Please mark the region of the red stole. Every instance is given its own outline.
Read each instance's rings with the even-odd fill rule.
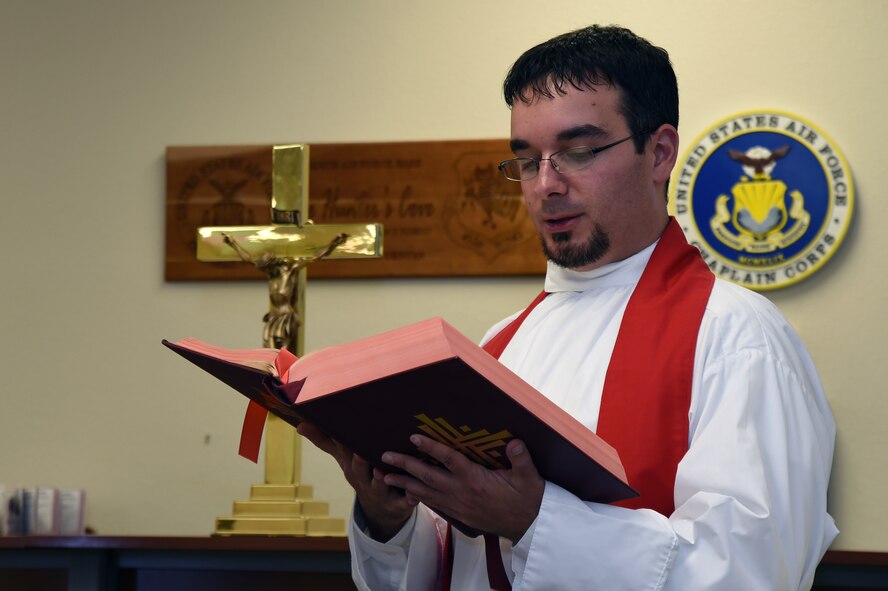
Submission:
[[[697,249],[688,244],[677,222],[673,219],[668,224],[627,304],[605,378],[599,415],[597,434],[617,450],[626,470],[629,483],[640,493],[636,498],[615,504],[630,508],[651,508],[667,516],[674,511],[674,484],[677,465],[687,450],[689,425],[688,418],[697,335],[715,278],[701,258]],[[544,291],[521,314],[485,345],[485,349],[496,357],[500,355],[527,316],[547,296]],[[489,580],[493,589],[509,589],[499,550],[496,536],[485,536]],[[445,589],[448,589],[453,564],[453,549],[448,547],[445,551]],[[446,543],[450,544],[449,526]]]
[[[617,450],[626,470],[629,483],[640,493],[639,497],[614,504],[630,508],[649,508],[669,517],[674,510],[674,485],[677,465],[687,451],[689,428],[688,418],[697,336],[715,278],[694,247],[688,244],[677,222],[672,219],[654,251],[627,305],[606,375],[596,433]]]

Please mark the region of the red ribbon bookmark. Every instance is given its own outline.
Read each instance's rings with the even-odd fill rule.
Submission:
[[[248,405],[243,424],[239,449],[239,455],[257,464],[262,436],[268,412],[265,408],[251,400]],[[275,367],[282,382],[287,383],[289,369],[298,358],[288,350],[282,348],[275,359]]]

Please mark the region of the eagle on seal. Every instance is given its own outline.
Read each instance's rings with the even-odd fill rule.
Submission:
[[[789,145],[770,151],[759,147],[750,149],[745,153],[735,150],[728,149],[728,154],[730,158],[741,163],[745,167],[751,168],[754,172],[754,176],[758,176],[769,173],[776,161],[786,156],[790,149]]]

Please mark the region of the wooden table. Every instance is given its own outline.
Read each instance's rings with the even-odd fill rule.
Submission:
[[[346,538],[273,537],[255,536],[213,537],[110,537],[94,536],[60,537],[0,537],[0,590],[9,591],[186,591],[209,589],[216,591],[269,591],[303,589],[314,591],[355,590],[350,574],[350,557]],[[813,589],[819,591],[859,591],[888,588],[888,553],[870,552],[829,551],[820,564]]]
[[[350,574],[350,561],[347,540],[341,537],[333,538],[239,536],[231,537],[60,537],[16,537],[0,538],[0,589],[7,591],[43,590],[50,591],[167,591],[210,589],[216,591],[298,589],[325,591],[355,590]]]

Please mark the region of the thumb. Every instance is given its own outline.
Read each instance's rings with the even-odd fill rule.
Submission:
[[[506,453],[514,471],[525,474],[537,475],[537,471],[523,441],[514,439],[507,444]]]

